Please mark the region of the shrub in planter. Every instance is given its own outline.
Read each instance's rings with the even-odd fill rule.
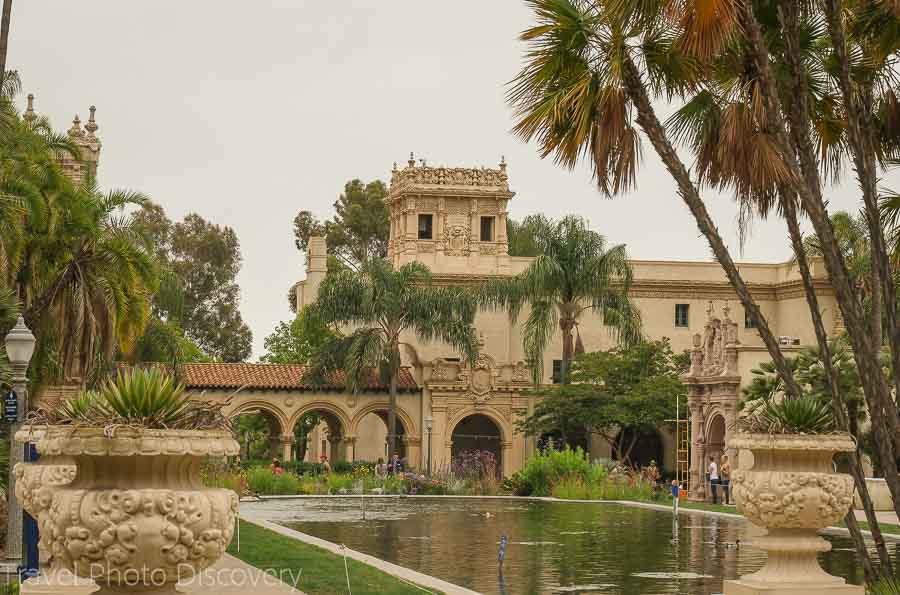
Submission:
[[[171,592],[176,581],[213,564],[224,552],[232,537],[239,496],[231,490],[203,486],[200,467],[208,457],[236,456],[240,449],[220,408],[188,399],[183,388],[158,370],[137,370],[120,373],[103,384],[99,391],[83,394],[54,411],[34,417],[33,422],[46,426],[36,448],[44,456],[71,456],[78,469],[74,482],[55,489],[48,519],[54,536],[53,559],[60,565],[82,576],[95,578],[103,593],[117,593],[127,582],[136,582],[142,592]]]

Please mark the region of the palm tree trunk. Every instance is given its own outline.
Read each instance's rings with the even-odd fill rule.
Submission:
[[[399,370],[393,370],[391,374],[389,388],[388,423],[388,462],[392,461],[394,455],[397,451],[396,446],[396,420],[397,398],[397,393]]]
[[[877,284],[878,309],[881,314],[881,303],[885,304],[884,312],[889,332],[895,389],[900,394],[900,332],[897,308],[897,293],[878,202],[876,158],[871,113],[873,103],[871,84],[866,84],[862,90],[856,91],[850,78],[850,66],[846,48],[846,39],[844,30],[842,4],[841,0],[828,0],[824,3],[826,19],[838,65],[838,79],[848,123],[848,134],[858,181],[862,192],[867,222],[869,226],[873,279]],[[878,342],[875,349],[880,352],[882,345]],[[881,328],[875,338],[881,338]],[[876,295],[873,285],[873,301]]]
[[[822,253],[853,348],[853,354],[871,415],[876,447],[885,465],[885,480],[891,492],[895,511],[900,515],[900,479],[897,472],[895,441],[900,438],[897,410],[879,363],[880,346],[873,345],[870,327],[863,314],[862,306],[850,281],[844,257],[839,248],[822,194],[817,162],[809,131],[809,115],[806,108],[805,74],[799,49],[796,10],[783,10],[793,3],[783,3],[779,16],[787,33],[785,57],[791,72],[792,93],[787,95],[802,100],[788,103],[787,114],[791,122],[789,137],[784,119],[781,102],[770,67],[768,50],[762,37],[751,1],[743,4],[744,25],[756,65],[765,102],[767,124],[784,162],[796,176],[790,176],[788,184],[799,197],[822,244]],[[828,0],[826,10],[831,12],[831,23],[832,35],[842,70],[848,70],[839,13],[840,5],[834,0]],[[842,83],[849,81],[849,73],[841,72]],[[849,106],[856,105],[848,86]],[[865,176],[858,174],[863,185]],[[900,355],[895,348],[895,358]]]
[[[802,238],[794,195],[786,189],[781,189],[780,194],[783,213],[787,222],[789,234],[800,272],[820,351],[822,364],[825,369],[832,400],[832,406],[839,428],[845,431],[849,430],[851,425],[839,386],[837,373],[834,368],[832,356],[808,262],[808,257]],[[873,503],[861,468],[860,445],[859,436],[853,435],[857,440],[857,450],[848,457],[849,467],[865,511],[868,524],[879,555],[882,573],[886,576],[893,576],[891,560],[879,526]],[[856,521],[854,510],[850,509],[845,520],[855,546],[858,558],[862,560],[865,574],[868,581],[875,577],[875,573],[864,538]]]
[[[2,88],[2,84],[5,79],[7,54],[8,52],[8,41],[11,17],[11,8],[12,0],[3,0],[2,15],[0,18],[0,88]]]
[[[560,320],[560,325],[563,336],[563,350],[561,364],[561,371],[560,384],[569,384],[569,371],[574,355],[574,346],[573,331],[575,323],[574,319],[565,318]]]
[[[639,71],[630,57],[626,55],[623,60],[623,77],[628,95],[637,110],[637,121],[647,135],[668,170],[678,185],[679,194],[690,210],[701,232],[706,238],[716,258],[722,267],[746,311],[754,322],[780,376],[784,379],[787,393],[795,397],[801,396],[801,390],[794,377],[765,318],[746,285],[732,258],[684,164],[679,158],[653,108]]]

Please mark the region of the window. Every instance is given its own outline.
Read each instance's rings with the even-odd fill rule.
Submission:
[[[745,311],[745,319],[744,321],[746,329],[753,329],[757,328],[756,322],[750,315],[750,311]]]
[[[480,233],[480,241],[485,242],[491,242],[494,238],[494,217],[481,217],[480,224],[481,222]]]
[[[553,361],[552,384],[560,384],[562,379],[562,360],[555,359]]]
[[[418,217],[418,239],[425,240],[429,240],[433,239],[433,215],[429,214],[420,214]]]
[[[689,327],[689,304],[675,304],[675,327]]]

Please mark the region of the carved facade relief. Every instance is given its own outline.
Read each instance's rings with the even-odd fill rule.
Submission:
[[[443,240],[445,253],[452,256],[466,256],[469,254],[471,241],[471,231],[469,227],[465,225],[449,225],[444,228]]]

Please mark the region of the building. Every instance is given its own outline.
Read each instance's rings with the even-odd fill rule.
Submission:
[[[706,457],[725,453],[725,440],[734,421],[741,379],[770,357],[717,262],[681,262],[661,261],[632,261],[635,277],[631,294],[643,317],[645,336],[656,339],[668,336],[676,353],[691,350],[693,364],[686,382],[690,388],[689,404],[695,470]],[[520,322],[511,323],[505,312],[480,312],[475,323],[484,344],[476,362],[466,362],[444,344],[417,344],[415,337],[407,337],[416,350],[408,363],[421,392],[412,409],[403,413],[412,420],[405,436],[410,443],[421,444],[423,428],[430,425],[433,469],[448,465],[457,451],[475,447],[495,451],[505,475],[518,470],[535,447],[535,440],[514,431],[514,422],[532,411],[535,396],[529,396],[530,372],[524,363]],[[390,222],[389,258],[396,267],[413,260],[427,264],[437,282],[465,285],[522,272],[533,259],[509,256],[506,229],[509,202],[514,199],[504,161],[495,170],[419,166],[411,155],[406,167],[393,169],[389,196]],[[798,269],[790,263],[739,265],[740,271],[787,352],[816,343]],[[296,285],[298,308],[311,303],[326,272],[325,241],[319,237],[310,243],[306,279]],[[674,426],[661,429],[658,436],[642,436],[638,457],[659,459],[669,471],[675,464]],[[812,271],[826,326],[836,332],[842,325],[822,262],[812,262]],[[599,319],[589,317],[581,321],[578,331],[587,351],[609,349],[615,341]],[[545,382],[551,383],[563,348],[557,335],[544,355]],[[384,439],[383,428],[372,428],[373,436],[354,435],[358,450],[364,442],[368,451],[378,450]],[[610,457],[609,447],[599,440],[590,440],[590,451],[594,457]]]
[[[416,347],[405,363],[397,406],[401,451],[414,467],[438,469],[448,466],[457,452],[475,448],[494,452],[504,475],[517,471],[536,448],[536,439],[515,432],[515,422],[534,408],[530,371],[524,361],[521,324],[502,312],[480,312],[475,322],[483,344],[477,361],[465,362],[446,345],[406,340]],[[741,382],[769,356],[718,263],[635,260],[631,294],[642,315],[645,335],[652,339],[668,337],[676,353],[691,350],[692,366],[684,381],[689,387],[688,403],[681,404],[679,416],[690,416],[690,467],[698,484],[706,457],[724,454],[727,437],[734,421]],[[525,270],[532,259],[508,255],[507,222],[509,202],[515,198],[503,159],[497,169],[429,167],[411,157],[403,168],[393,167],[389,197],[390,225],[389,258],[396,267],[413,260],[427,264],[437,282],[470,285],[492,278],[510,276]],[[329,459],[373,460],[385,454],[387,391],[375,378],[357,395],[347,391],[341,377],[322,387],[303,383],[303,366],[268,364],[190,364],[183,366],[182,378],[197,397],[225,403],[228,415],[259,414],[267,417],[274,452],[289,460],[301,449],[308,460]],[[739,264],[740,271],[787,353],[816,342],[798,269],[790,263]],[[82,148],[82,160],[60,156],[65,171],[77,182],[96,175],[101,144],[97,137],[94,107],[83,130],[77,115],[68,136]],[[326,273],[327,247],[324,238],[312,238],[308,249],[305,279],[295,285],[298,309],[313,302]],[[637,461],[659,460],[666,471],[675,469],[679,456],[673,424],[638,440]],[[811,268],[826,327],[837,333],[843,326],[823,264],[813,260]],[[577,329],[587,351],[612,348],[615,341],[599,319],[586,316]],[[313,431],[304,449],[296,448],[294,426],[308,413],[317,413],[323,422]],[[552,383],[560,362],[561,340],[557,334],[545,353],[545,383]],[[42,395],[46,406],[71,394],[71,387],[48,387]],[[592,457],[610,457],[610,449],[601,439],[587,437]],[[25,118],[34,118],[33,99],[30,95]]]

